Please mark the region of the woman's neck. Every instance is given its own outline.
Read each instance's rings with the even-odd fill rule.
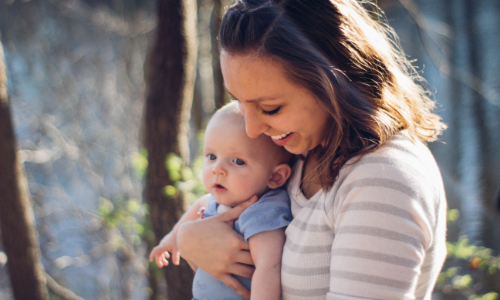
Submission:
[[[308,199],[315,195],[321,188],[321,186],[317,178],[310,180],[314,177],[316,169],[319,163],[317,156],[313,154],[309,154],[304,161],[301,178],[301,190],[305,197]]]

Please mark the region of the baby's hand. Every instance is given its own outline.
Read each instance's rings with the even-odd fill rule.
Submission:
[[[151,251],[149,259],[151,261],[155,260],[157,264],[160,268],[169,264],[168,259],[171,258],[174,265],[179,265],[180,259],[180,254],[176,240],[176,236],[172,233],[167,234],[161,241],[158,246],[157,246]]]

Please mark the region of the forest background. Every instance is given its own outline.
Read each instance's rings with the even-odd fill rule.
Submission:
[[[29,280],[37,280],[38,294],[28,299],[190,299],[191,274],[186,265],[159,269],[146,261],[148,252],[172,226],[188,203],[203,192],[199,177],[199,138],[210,115],[228,99],[223,89],[218,60],[216,31],[227,0],[22,0],[0,0],[0,31],[5,64],[0,56],[0,197],[0,299],[23,299],[29,290],[37,290]],[[434,299],[496,299],[500,290],[500,154],[500,0],[379,0],[378,4],[397,33],[403,48],[426,79],[437,101],[438,111],[448,126],[440,141],[429,145],[441,169],[449,204],[448,257],[434,294]],[[24,218],[11,218],[10,203],[24,203]],[[34,266],[26,266],[28,259],[10,249],[27,246]],[[23,169],[10,174],[5,166],[10,162]],[[4,139],[9,123],[13,125],[14,139]],[[12,190],[19,190],[12,199],[8,198]],[[13,149],[12,159],[4,154]]]

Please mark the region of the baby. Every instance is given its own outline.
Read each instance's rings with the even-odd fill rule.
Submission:
[[[282,187],[290,176],[291,170],[289,163],[291,156],[284,148],[274,144],[269,136],[261,135],[253,140],[246,135],[244,118],[239,111],[237,104],[233,102],[218,110],[211,119],[206,129],[203,152],[203,182],[209,194],[202,197],[193,204],[175,226],[150,253],[150,261],[155,260],[159,267],[167,266],[171,254],[174,265],[179,263],[179,252],[176,241],[177,230],[182,222],[198,219],[198,210],[206,217],[223,212],[256,195],[260,199],[244,211],[235,223],[235,230],[240,233],[249,244],[250,250],[255,266],[255,270],[252,280],[238,276],[234,276],[251,291],[251,299],[279,299],[281,294],[281,284],[280,280],[282,251],[285,240],[284,230],[291,220],[290,201],[286,192]],[[223,283],[199,268],[194,276],[193,289],[194,299],[244,299]]]

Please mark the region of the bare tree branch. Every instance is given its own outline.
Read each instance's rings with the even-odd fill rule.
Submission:
[[[37,233],[34,227],[34,215],[29,195],[28,186],[23,167],[17,156],[17,141],[15,136],[7,91],[7,78],[2,45],[0,42],[0,171],[0,225],[3,243],[8,260],[8,266],[10,281],[15,299],[23,299],[44,300],[49,298],[43,275],[43,266],[40,260],[40,250],[37,237]]]
[[[156,28],[156,23],[152,20],[149,22],[142,22],[141,25],[133,24],[122,19],[110,13],[111,12],[103,7],[97,9],[89,7],[84,1],[76,0],[54,0],[53,2],[63,15],[78,19],[83,19],[93,25],[106,31],[115,33],[124,36],[133,36],[147,33]]]
[[[74,293],[74,292],[58,284],[50,275],[46,273],[45,275],[48,288],[54,293],[64,299],[69,300],[85,300]]]
[[[484,82],[480,77],[457,66],[449,62],[449,59],[442,54],[436,47],[441,48],[439,45],[441,43],[435,39],[431,33],[432,31],[437,32],[447,37],[452,37],[451,31],[448,27],[443,25],[435,26],[435,24],[431,25],[428,19],[422,14],[417,5],[413,0],[397,0],[408,13],[415,22],[417,26],[419,36],[422,42],[423,47],[433,63],[441,73],[453,78],[471,88],[490,102],[500,108],[500,94],[493,88]],[[436,46],[434,46],[424,37],[427,36]]]

